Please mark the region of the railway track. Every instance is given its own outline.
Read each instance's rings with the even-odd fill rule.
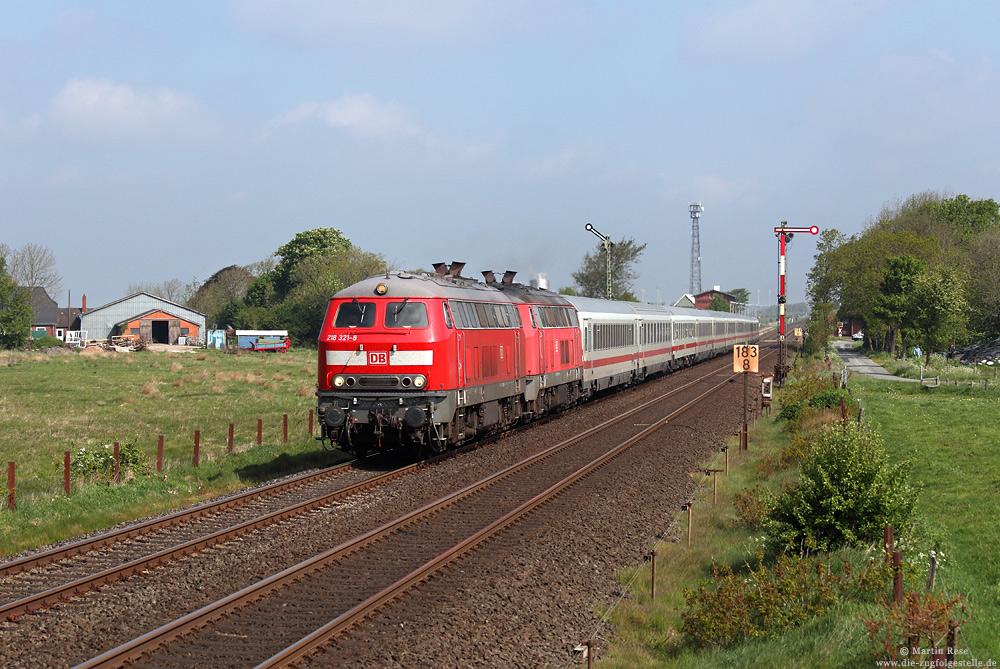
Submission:
[[[86,667],[115,666],[128,662],[158,666],[253,664],[281,666],[300,660],[427,579],[598,470],[634,444],[650,437],[688,408],[731,382],[733,374],[715,362],[701,380],[685,385],[476,482],[190,614],[81,665]],[[678,396],[686,398],[664,416],[663,402]]]
[[[409,474],[428,463],[418,463],[380,474],[358,469],[355,461],[306,474],[183,510],[70,544],[0,564],[0,589],[6,601],[0,604],[0,619],[13,620],[20,616],[84,594],[112,582],[118,581],[267,526],[330,504]],[[344,479],[360,479],[352,483]]]

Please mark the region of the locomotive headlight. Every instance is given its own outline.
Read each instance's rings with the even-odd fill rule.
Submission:
[[[344,386],[345,380],[346,379],[342,376],[338,376],[340,375],[334,377],[333,383],[334,387],[340,388]]]
[[[425,386],[426,382],[426,378],[422,375],[418,375],[413,377],[413,385],[417,388],[421,388]]]
[[[386,294],[388,290],[388,286],[384,283],[379,283],[376,287],[375,292],[377,295],[382,296]]]

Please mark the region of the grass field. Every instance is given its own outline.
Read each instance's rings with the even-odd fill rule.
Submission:
[[[8,352],[0,354],[0,463],[16,462],[16,512],[0,509],[0,554],[4,555],[216,495],[278,475],[339,460],[343,455],[326,453],[308,433],[308,411],[315,407],[315,351],[303,350],[280,354],[232,354],[198,349],[190,353],[78,353],[70,355],[49,355]],[[68,499],[63,490],[64,452],[70,451],[75,464],[81,457],[81,449],[98,450],[117,442],[135,444],[152,473],[118,485],[76,476]],[[158,435],[164,435],[164,469],[158,476],[155,470]],[[200,431],[199,467],[192,466],[195,431]],[[229,423],[235,424],[233,454],[227,452]],[[262,445],[257,445],[257,420],[262,420]],[[288,442],[284,441],[284,414],[288,415]]]
[[[315,351],[237,356],[205,351],[185,354],[66,355],[0,354],[0,462],[17,461],[17,510],[0,509],[0,549],[4,555],[202,499],[282,474],[336,461],[344,456],[325,453],[307,433],[307,416],[314,403]],[[913,568],[908,588],[918,588],[929,550],[945,554],[937,586],[967,599],[970,618],[958,643],[980,661],[1000,660],[1000,562],[996,548],[1000,534],[1000,386],[920,388],[917,384],[868,380],[854,376],[849,386],[865,407],[868,421],[879,424],[892,459],[912,462],[911,480],[920,484],[917,539],[905,555]],[[750,453],[730,458],[731,474],[719,476],[719,504],[713,505],[709,478],[697,475],[705,486],[694,511],[694,541],[657,543],[657,598],[651,602],[649,566],[638,566],[623,573],[630,596],[608,613],[618,635],[600,665],[612,667],[840,667],[873,666],[864,619],[878,614],[873,605],[852,603],[832,610],[777,638],[763,638],[723,648],[697,650],[684,643],[679,631],[684,588],[693,589],[711,574],[712,561],[739,569],[752,559],[761,537],[736,521],[734,494],[759,484],[776,490],[796,480],[794,469],[771,474],[759,463],[789,443],[775,414],[754,426]],[[150,468],[155,468],[156,436],[165,435],[165,470],[116,485],[94,479],[74,480],[71,496],[63,495],[63,452],[99,448],[114,441],[136,443]],[[859,565],[878,553],[878,548],[854,547],[836,555]],[[192,465],[193,433],[201,430],[201,465]],[[229,422],[237,426],[234,454],[225,452]],[[256,446],[256,419],[264,420],[263,446]],[[282,442],[282,413],[289,415],[289,442]],[[723,468],[721,456],[704,466]],[[676,519],[684,528],[686,514]]]
[[[1000,532],[1000,458],[1000,393],[993,388],[945,387],[923,390],[915,384],[851,378],[850,386],[867,411],[866,420],[879,424],[892,461],[909,460],[912,464],[910,480],[921,485],[917,509],[918,529],[904,556],[909,566],[907,590],[922,589],[930,550],[944,556],[935,588],[966,599],[970,619],[962,629],[957,645],[968,653],[956,659],[1000,662],[1000,559],[996,549]],[[880,615],[875,605],[856,602],[841,605],[777,638],[761,638],[726,647],[697,650],[682,637],[681,611],[687,607],[683,589],[693,590],[712,575],[712,561],[744,571],[761,539],[737,520],[734,493],[759,485],[776,491],[795,480],[795,470],[762,476],[761,460],[788,444],[788,434],[780,431],[780,422],[764,419],[753,429],[750,454],[731,462],[731,475],[719,479],[719,503],[713,507],[709,480],[694,507],[694,542],[689,548],[682,530],[680,543],[658,542],[656,601],[650,599],[650,568],[643,564],[621,574],[630,595],[608,614],[617,634],[599,666],[618,667],[875,667],[865,621]],[[836,556],[860,565],[878,553],[880,547],[857,547],[839,551]],[[677,516],[679,527],[686,528],[686,513]],[[717,468],[723,466],[717,461],[704,465]]]
[[[871,419],[880,424],[893,457],[909,459],[913,465],[911,478],[924,486],[917,506],[922,519],[920,530],[926,546],[944,553],[946,561],[940,572],[950,595],[960,594],[968,598],[972,619],[965,629],[965,639],[976,658],[1000,661],[1000,525],[1000,401],[1000,392],[994,389],[946,386],[930,389],[908,384],[857,380],[854,393],[860,397]]]

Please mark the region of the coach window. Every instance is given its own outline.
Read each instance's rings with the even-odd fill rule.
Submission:
[[[451,329],[453,327],[450,313],[448,305],[446,302],[442,302],[443,313],[445,322],[447,328]]]
[[[375,318],[375,304],[370,302],[361,302],[355,299],[354,301],[341,303],[338,307],[334,322],[334,327],[343,328],[353,328],[357,327],[370,328],[374,326]]]
[[[426,328],[428,325],[428,320],[425,302],[414,302],[404,301],[402,302],[391,302],[386,306],[385,321],[385,327],[390,328],[398,328],[409,327]]]

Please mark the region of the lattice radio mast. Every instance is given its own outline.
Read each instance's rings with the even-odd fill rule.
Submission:
[[[692,230],[691,235],[692,239],[691,248],[690,275],[690,293],[692,296],[702,293],[701,282],[701,265],[700,242],[699,221],[701,213],[704,209],[701,202],[695,202],[689,203],[689,211],[692,221]]]

